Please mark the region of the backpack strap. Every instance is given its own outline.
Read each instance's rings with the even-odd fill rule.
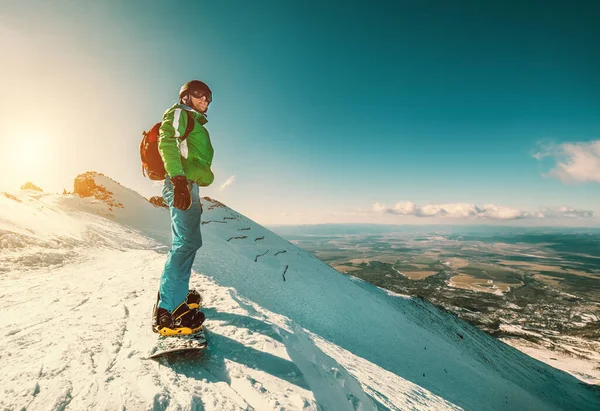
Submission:
[[[187,117],[188,119],[186,129],[183,136],[181,137],[181,141],[184,141],[189,135],[193,129],[195,124],[195,121],[191,114],[188,110],[183,110],[187,113]]]

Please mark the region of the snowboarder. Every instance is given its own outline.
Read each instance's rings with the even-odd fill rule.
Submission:
[[[166,172],[162,193],[164,201],[170,209],[172,236],[172,245],[167,257],[160,281],[158,297],[154,312],[153,330],[164,336],[193,334],[201,330],[205,317],[204,313],[200,310],[201,296],[196,290],[188,290],[192,266],[198,249],[202,246],[201,225],[202,206],[200,201],[199,188],[210,185],[214,179],[211,167],[214,152],[207,129],[203,126],[207,123],[206,112],[212,100],[212,92],[206,84],[197,80],[192,80],[182,86],[179,93],[179,103],[174,105],[164,113],[158,140],[158,149],[163,160]],[[185,141],[181,141],[190,120],[195,122]]]

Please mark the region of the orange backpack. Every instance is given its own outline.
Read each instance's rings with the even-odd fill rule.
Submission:
[[[163,122],[158,122],[148,131],[142,132],[143,138],[140,144],[140,151],[142,166],[142,174],[153,180],[164,180],[166,173],[163,160],[158,149],[158,140],[160,127]],[[185,140],[194,127],[194,121],[189,112],[185,110],[187,114],[188,118],[187,126],[184,134],[181,138],[181,141]]]

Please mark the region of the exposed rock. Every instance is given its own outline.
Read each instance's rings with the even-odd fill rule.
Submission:
[[[74,181],[74,193],[82,197],[93,197],[106,203],[110,206],[124,208],[123,204],[117,201],[113,197],[113,193],[109,191],[103,186],[97,184],[94,178],[96,176],[101,176],[109,179],[115,183],[120,185],[119,183],[105,176],[101,173],[93,172],[87,172],[77,176]]]
[[[32,183],[31,182],[27,182],[22,186],[19,188],[22,190],[32,190],[36,191],[43,192],[43,190]]]
[[[166,205],[162,196],[154,196],[149,199],[149,202],[155,206],[167,208],[169,207]]]
[[[217,200],[211,199],[210,197],[206,196],[202,198],[207,201],[212,203],[213,204],[208,207],[208,210],[211,210],[215,208],[224,208],[227,206]]]
[[[20,200],[15,196],[6,192],[2,193],[8,198],[10,199],[18,202],[21,203],[22,201]]]

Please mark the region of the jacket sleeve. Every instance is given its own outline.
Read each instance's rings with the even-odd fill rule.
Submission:
[[[182,108],[175,106],[165,112],[159,133],[158,144],[158,149],[163,160],[166,172],[171,177],[185,175],[182,163],[179,148],[180,138],[185,133],[188,117]]]

